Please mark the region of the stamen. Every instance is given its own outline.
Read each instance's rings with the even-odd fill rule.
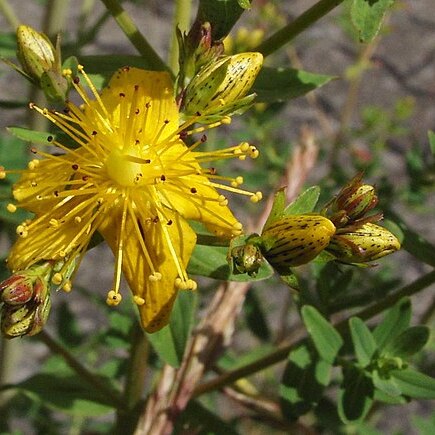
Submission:
[[[110,290],[107,295],[106,301],[107,305],[112,306],[118,306],[122,299],[122,295],[119,293],[113,290]]]

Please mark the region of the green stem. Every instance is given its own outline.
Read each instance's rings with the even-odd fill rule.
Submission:
[[[121,29],[133,45],[144,58],[148,65],[148,67],[158,71],[163,70],[167,71],[168,67],[154,50],[138,29],[126,11],[122,7],[117,0],[101,0],[114,18]]]
[[[5,385],[14,381],[14,375],[16,372],[16,365],[22,350],[22,346],[20,341],[16,340],[10,340],[0,335],[0,385]],[[4,391],[0,393],[0,408],[15,394],[11,391]]]
[[[318,20],[324,16],[345,0],[321,0],[307,10],[293,21],[272,35],[252,51],[259,51],[265,56],[269,55],[290,41]]]
[[[20,24],[20,22],[14,11],[9,4],[7,0],[0,0],[0,12],[4,17],[7,22],[8,22],[12,30],[15,31],[16,29]]]
[[[46,15],[44,21],[43,29],[45,34],[52,40],[56,39],[57,34],[61,32],[64,28],[65,22],[67,16],[69,4],[69,0],[50,0],[46,7]]]
[[[179,66],[178,59],[179,53],[178,44],[178,40],[176,34],[177,25],[181,32],[184,32],[188,30],[190,26],[191,4],[191,0],[176,0],[175,5],[175,11],[173,23],[173,31],[170,49],[169,54],[169,65],[174,74],[178,73]]]
[[[141,400],[145,384],[145,380],[147,372],[147,363],[149,351],[149,344],[146,336],[139,324],[135,324],[132,331],[130,356],[125,383],[124,394],[124,400],[126,409],[118,410],[116,425],[117,428],[116,433],[133,433],[137,423],[138,413],[138,408],[141,408]]]
[[[37,337],[53,352],[61,356],[74,372],[97,390],[104,397],[113,404],[113,406],[119,409],[125,409],[126,404],[120,392],[108,385],[96,375],[90,371],[84,366],[64,347],[51,338],[44,330]]]
[[[247,365],[225,373],[208,382],[201,384],[194,390],[193,397],[196,397],[207,392],[218,389],[233,383],[238,380],[253,374],[272,365],[280,362],[286,359],[290,351],[309,337],[305,336],[303,337],[295,338],[291,343],[280,348],[269,354]],[[381,301],[361,310],[357,313],[353,315],[365,320],[375,316],[393,305],[402,298],[406,296],[410,296],[420,291],[435,282],[435,269],[415,281],[396,292],[387,296]],[[335,325],[334,325],[338,331],[342,332],[346,330],[348,326],[348,317]]]

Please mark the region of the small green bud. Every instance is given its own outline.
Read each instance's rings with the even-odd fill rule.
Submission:
[[[290,267],[297,266],[307,263],[315,258],[321,251],[327,247],[336,229],[333,223],[328,219],[320,215],[308,214],[300,215],[289,215],[276,220],[269,225],[262,235],[262,252],[264,256],[273,267],[279,271],[284,271]]]
[[[37,31],[30,27],[25,25],[20,25],[17,29],[17,56],[25,72],[37,82],[38,82],[44,72],[51,70],[56,64],[55,48],[46,35]]]
[[[238,246],[231,249],[228,258],[234,274],[242,274],[246,273],[250,276],[255,276],[257,273],[263,261],[263,257],[259,248],[255,245],[250,243],[246,243],[245,245]]]
[[[394,252],[400,249],[400,242],[392,233],[385,228],[372,223],[365,223],[360,227],[352,231],[335,234],[326,250],[333,255],[340,261],[348,263],[366,263],[381,258]]]
[[[263,59],[261,53],[252,52],[250,53],[243,53],[231,56],[224,56],[215,61],[210,62],[201,68],[197,75],[193,78],[186,89],[183,100],[184,104],[184,111],[187,116],[208,116],[212,122],[214,114],[215,117],[230,115],[238,111],[246,109],[253,101],[255,94],[245,96],[253,84],[262,65]]]

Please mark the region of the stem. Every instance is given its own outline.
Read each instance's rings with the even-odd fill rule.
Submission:
[[[299,345],[309,337],[305,335],[302,337],[295,337],[292,342],[257,360],[247,365],[226,373],[200,385],[194,390],[193,397],[196,397],[207,392],[221,388],[234,382],[244,377],[248,376],[279,362],[286,359],[291,349]],[[393,305],[403,297],[412,295],[420,291],[435,282],[435,269],[395,293],[386,297],[381,301],[373,305],[363,309],[354,315],[364,320],[371,318]],[[338,331],[342,332],[347,329],[348,317],[334,325]]]
[[[8,23],[14,32],[16,29],[20,24],[20,22],[14,11],[9,4],[7,0],[0,0],[0,12]]]
[[[46,15],[44,19],[44,33],[52,40],[56,39],[57,34],[61,32],[65,28],[64,26],[68,10],[69,4],[69,0],[50,0],[46,7]]]
[[[188,30],[190,25],[191,5],[191,0],[176,0],[175,5],[175,11],[173,23],[173,32],[172,36],[170,49],[169,54],[169,66],[174,73],[174,75],[178,73],[179,66],[178,61],[179,52],[178,45],[178,40],[176,34],[176,27],[178,26],[181,32],[184,32]]]
[[[113,406],[119,409],[125,409],[125,402],[119,391],[108,385],[96,375],[90,371],[84,366],[64,347],[53,339],[43,330],[37,337],[53,352],[61,356],[74,372],[92,386],[95,387],[98,392],[114,405]]]
[[[116,0],[101,0],[114,18],[121,29],[133,45],[144,58],[146,59],[148,67],[158,71],[163,70],[168,72],[168,67],[154,50],[138,29],[128,14]]]
[[[345,0],[321,0],[314,5],[293,21],[272,35],[253,50],[260,52],[265,56],[269,55],[290,41],[299,34],[301,33],[315,22],[324,16]]]
[[[125,382],[124,395],[124,401],[126,410],[119,410],[117,414],[117,420],[116,425],[117,429],[116,433],[132,433],[137,423],[138,415],[137,409],[142,397],[147,371],[147,363],[149,351],[149,344],[147,338],[142,329],[139,325],[135,324],[131,334],[131,347],[129,363]]]
[[[2,336],[0,336],[0,385],[5,385],[13,382],[13,376],[16,371],[16,365],[19,357],[22,350],[21,342],[14,340],[9,340]],[[0,408],[15,394],[11,391],[4,391],[0,393]]]

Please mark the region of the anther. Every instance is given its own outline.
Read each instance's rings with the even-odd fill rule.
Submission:
[[[7,211],[11,213],[15,213],[17,209],[17,208],[14,204],[10,203],[9,203],[6,208],[7,208]]]
[[[61,273],[58,272],[53,275],[51,280],[54,285],[60,285],[62,283],[63,279],[63,277]]]
[[[110,306],[117,306],[121,302],[122,298],[121,294],[118,293],[113,290],[112,290],[107,293],[106,303]]]
[[[70,280],[68,280],[63,284],[62,289],[62,290],[66,292],[67,293],[71,292],[72,288],[72,284]]]
[[[134,303],[138,305],[139,306],[141,306],[145,304],[145,299],[139,296],[135,295],[133,298]]]
[[[154,272],[148,277],[151,282],[156,282],[161,280],[162,278],[162,274],[159,272]]]

